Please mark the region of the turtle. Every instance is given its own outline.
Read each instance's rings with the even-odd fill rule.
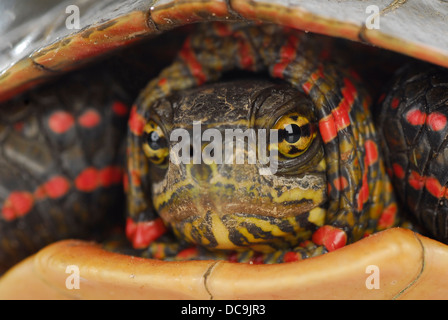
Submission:
[[[7,297],[18,295],[60,297],[59,293],[69,294],[65,283],[67,265],[79,265],[88,289],[81,291],[83,297],[112,297],[111,287],[124,289],[120,297],[185,298],[318,298],[363,297],[380,298],[447,297],[437,273],[445,266],[446,252],[444,153],[447,55],[444,40],[430,32],[436,26],[445,26],[443,2],[431,4],[397,1],[380,3],[371,19],[381,21],[381,30],[368,28],[365,3],[313,2],[207,1],[171,1],[81,2],[73,7],[68,2],[29,11],[22,9],[26,20],[44,22],[42,29],[31,30],[16,11],[8,11],[15,22],[6,26],[6,45],[2,52],[6,67],[0,77],[2,168],[2,260],[12,264],[53,241],[76,237],[99,241],[111,232],[109,227],[122,223],[133,248],[120,248],[121,240],[100,245],[74,240],[56,242],[15,266],[0,281],[0,293]],[[227,130],[276,129],[276,141],[263,148],[276,155],[270,162],[236,165],[173,162],[173,132],[195,136],[196,122],[200,138],[207,132],[215,138]],[[81,30],[70,29],[64,14],[51,24],[47,21],[69,7],[84,12]],[[365,280],[368,266],[379,266],[388,286],[382,290],[371,290]],[[397,28],[400,23],[423,11],[433,22],[417,24],[422,30]],[[203,155],[208,145],[183,144],[187,156]],[[369,43],[425,61],[420,61],[332,37]],[[233,156],[250,155],[249,139],[234,150]],[[393,81],[376,102],[380,84],[391,76]],[[334,295],[334,285],[351,282],[352,286]],[[380,60],[372,67],[366,67],[365,56]],[[424,228],[429,238],[404,228]],[[186,279],[175,288],[166,288],[166,283],[175,283],[181,277]],[[106,280],[91,270],[100,268],[109,276]],[[332,265],[334,279],[322,279]],[[378,129],[369,115],[371,105],[377,105],[373,111]],[[128,216],[124,219],[122,201],[125,195]],[[400,278],[393,272],[399,266],[405,266]],[[215,149],[207,154],[212,159],[222,153]],[[351,9],[350,23],[341,8]],[[406,210],[414,211],[414,216],[401,217]],[[22,42],[16,42],[21,34],[29,34]],[[124,193],[120,187],[124,176]]]

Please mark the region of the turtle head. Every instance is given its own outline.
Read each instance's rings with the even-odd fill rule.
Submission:
[[[250,79],[210,84],[172,94],[153,103],[145,116],[145,124],[139,144],[148,161],[146,197],[166,224],[170,226],[180,239],[212,249],[240,249],[249,247],[264,252],[293,246],[309,238],[312,232],[324,223],[327,190],[325,161],[311,101],[288,84],[265,80]]]

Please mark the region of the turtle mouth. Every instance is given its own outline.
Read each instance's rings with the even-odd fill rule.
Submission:
[[[304,190],[286,189],[282,192],[274,192],[268,185],[258,184],[248,187],[249,191],[243,186],[234,183],[230,184],[210,184],[206,186],[200,186],[190,183],[172,195],[170,200],[157,208],[158,213],[165,223],[170,226],[178,239],[213,250],[242,250],[250,248],[259,251],[264,252],[293,247],[308,239],[313,231],[324,223],[326,212],[325,186],[318,190],[308,190],[307,199]],[[268,188],[270,192],[262,193],[264,188]],[[288,198],[295,199],[287,201],[280,201]],[[302,196],[296,196],[302,192]]]
[[[191,215],[180,221],[170,223],[174,233],[180,240],[212,250],[236,250],[238,251],[250,249],[260,252],[272,252],[276,250],[290,248],[296,246],[301,242],[309,238],[313,229],[305,217],[309,216],[308,212],[301,216],[278,218],[256,214],[250,214],[246,212],[237,212],[223,215],[215,211],[209,210],[202,215]]]

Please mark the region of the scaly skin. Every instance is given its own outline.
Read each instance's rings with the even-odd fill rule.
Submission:
[[[148,77],[155,76],[163,66],[171,62],[184,38],[182,34],[171,33],[168,40],[164,35],[154,40],[153,45],[160,44],[158,51],[151,46],[140,46],[137,51],[119,53],[104,60],[98,64],[65,76],[57,81],[29,91],[1,105],[0,114],[0,273],[30,254],[53,242],[66,238],[93,239],[100,241],[106,236],[98,230],[103,230],[113,222],[122,224],[125,198],[122,181],[125,158],[125,134],[130,107],[141,89],[146,84]],[[144,57],[159,61],[160,65],[137,63]]]
[[[172,228],[178,238],[199,247],[180,252],[177,258],[203,258],[204,247],[212,251],[205,257],[224,255],[236,261],[280,262],[305,258],[337,249],[375,232],[398,224],[397,208],[390,183],[381,160],[376,133],[369,113],[370,99],[355,75],[328,61],[325,42],[320,42],[304,33],[275,26],[249,26],[245,24],[221,24],[217,23],[200,28],[188,38],[174,63],[148,84],[130,113],[128,141],[128,236],[136,248],[149,248],[145,253],[152,257],[167,257],[162,242],[152,242],[166,230],[165,225]],[[288,179],[297,183],[287,192],[297,200],[305,198],[313,204],[307,209],[288,211],[289,201],[281,202],[286,193],[280,192],[266,202],[266,210],[251,211],[250,206],[237,207],[233,212],[224,213],[222,208],[233,202],[250,203],[252,195],[239,191],[246,187],[239,177],[243,176],[259,190],[270,184],[284,183],[284,175],[273,175],[270,182],[260,180],[257,170],[234,166],[226,169],[231,172],[225,180],[219,169],[202,165],[201,171],[213,176],[199,183],[208,187],[201,189],[186,178],[187,168],[176,166],[169,160],[165,166],[156,168],[142,151],[147,136],[144,131],[145,124],[153,119],[166,131],[166,138],[174,128],[191,126],[192,120],[204,120],[209,127],[217,126],[217,119],[233,128],[241,126],[222,109],[205,102],[213,100],[212,95],[200,103],[201,107],[194,108],[194,97],[205,92],[197,91],[181,98],[173,94],[220,79],[224,73],[236,69],[266,73],[273,78],[282,79],[305,97],[314,113],[307,119],[319,129],[318,141],[322,152],[316,152],[312,157],[314,171],[322,175],[315,189],[321,191],[306,195],[306,189],[298,187],[303,168],[309,169],[303,163],[288,173]],[[217,177],[238,190],[227,197],[225,188],[214,188],[208,181]],[[245,114],[247,105],[241,93],[241,98],[230,104],[233,110]],[[266,103],[274,115],[282,108],[267,98]],[[286,219],[291,227],[279,234],[275,231]],[[231,99],[220,88],[213,94],[224,100]],[[268,130],[274,122],[265,121],[254,117]],[[253,198],[263,199],[263,191]],[[243,128],[251,127],[251,123],[244,123]],[[254,225],[250,229],[247,225],[247,220]],[[214,115],[207,117],[211,108]]]
[[[411,211],[421,226],[435,238],[444,243],[448,243],[448,229],[447,220],[448,208],[446,187],[448,180],[446,165],[448,161],[447,146],[447,138],[448,128],[447,124],[448,110],[446,106],[448,100],[447,79],[446,70],[433,66],[412,64],[400,70],[391,85],[390,91],[382,97],[381,110],[377,110],[378,118],[377,123],[382,139],[387,167],[398,195],[406,210]]]

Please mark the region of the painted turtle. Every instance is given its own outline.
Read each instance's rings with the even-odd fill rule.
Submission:
[[[298,5],[252,1],[171,1],[79,3],[74,9],[81,8],[81,30],[68,30],[66,11],[68,3],[40,7],[41,11],[23,7],[24,19],[12,8],[21,4],[17,1],[5,10],[12,18],[5,28],[4,70],[0,78],[2,125],[2,262],[4,266],[60,238],[95,236],[103,240],[109,222],[120,222],[123,171],[127,196],[126,234],[142,258],[110,252],[118,249],[109,243],[109,252],[89,242],[65,241],[48,246],[9,271],[0,282],[1,296],[61,298],[60,292],[71,297],[244,298],[410,298],[447,297],[439,276],[447,261],[446,245],[407,230],[393,229],[366,237],[374,232],[399,225],[398,208],[416,209],[417,222],[432,232],[430,236],[446,242],[444,158],[446,76],[441,68],[424,64],[402,70],[392,86],[392,90],[380,98],[382,109],[376,112],[385,151],[381,151],[369,111],[372,95],[392,73],[388,65],[400,65],[405,58],[327,37],[331,36],[371,43],[447,68],[447,42],[430,31],[438,26],[443,29],[446,10],[441,1],[435,3],[399,1],[378,3],[379,30],[366,28],[366,4],[316,1]],[[219,132],[229,129],[278,128],[279,143],[266,149],[278,151],[278,173],[264,177],[250,167],[204,165],[200,163],[174,165],[166,159],[173,145],[168,138],[176,128],[191,132],[195,120]],[[84,282],[78,291],[66,288],[66,269],[70,265],[78,266]],[[366,267],[375,266],[381,271],[382,288],[372,290],[366,283]],[[404,200],[402,205],[396,204],[389,177],[396,182],[398,198]],[[409,17],[423,13],[433,19],[429,25],[419,18],[410,22]],[[263,82],[235,69],[265,74]],[[373,67],[366,66],[365,57],[379,59]],[[230,81],[211,85],[205,83],[224,77]],[[383,165],[381,153],[386,152],[389,176]],[[175,241],[165,234],[168,225],[176,235]],[[222,21],[191,28],[190,23]],[[96,64],[75,72],[95,57]],[[246,264],[210,260],[217,257]],[[264,262],[289,262],[270,265],[253,265]],[[124,146],[122,138],[127,124],[128,134]],[[317,32],[327,36],[312,35],[298,30]],[[138,92],[151,80],[133,105]],[[343,283],[344,289],[335,291]]]

